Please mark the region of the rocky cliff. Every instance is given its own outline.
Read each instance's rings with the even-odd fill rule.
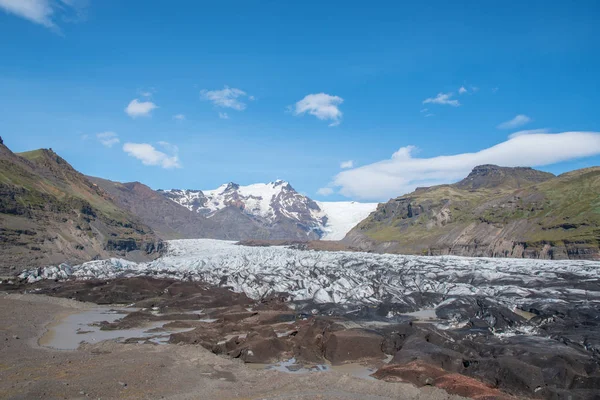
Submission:
[[[507,168],[490,165],[475,167],[468,177],[456,184],[422,188],[379,205],[376,211],[349,232],[343,241],[349,245],[371,251],[413,254],[446,255],[559,259],[600,259],[600,167],[577,170],[558,176],[527,168]]]
[[[129,257],[137,260],[155,256],[162,245],[151,228],[117,205],[108,194],[80,173],[50,149],[43,149],[17,154],[10,151],[5,145],[0,143],[0,275],[9,274],[24,267],[32,267],[65,262],[78,262],[114,256]]]

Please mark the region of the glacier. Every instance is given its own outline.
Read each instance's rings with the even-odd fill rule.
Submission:
[[[260,299],[276,293],[287,293],[292,301],[310,301],[317,304],[332,303],[343,305],[357,305],[376,306],[383,303],[401,305],[404,311],[416,311],[424,306],[435,306],[462,296],[484,297],[514,308],[533,301],[560,302],[600,302],[600,262],[569,260],[562,261],[521,259],[475,258],[452,256],[416,256],[351,252],[307,251],[282,246],[256,247],[238,245],[234,242],[208,239],[168,240],[166,253],[155,261],[138,263],[116,258],[92,261],[75,266],[63,265],[24,270],[19,277],[32,283],[43,279],[107,279],[121,277],[144,276],[199,281],[220,286],[226,286],[237,292],[242,292],[254,299]],[[415,296],[431,299],[430,304],[415,301]]]

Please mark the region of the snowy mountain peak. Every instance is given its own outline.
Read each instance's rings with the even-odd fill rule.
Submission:
[[[224,185],[225,187],[223,191],[234,191],[238,189],[239,189],[240,185],[233,182],[229,182],[228,184]]]
[[[274,232],[273,237],[287,239],[319,239],[338,240],[344,237],[347,232],[376,208],[377,204],[373,203],[339,202],[316,202],[304,195],[300,194],[286,181],[280,179],[267,183],[258,183],[244,186],[231,182],[212,190],[182,190],[174,189],[161,192],[169,199],[191,210],[202,214],[210,218],[220,215],[221,210],[235,209],[247,216],[257,223]],[[296,232],[293,237],[289,237],[289,231]]]

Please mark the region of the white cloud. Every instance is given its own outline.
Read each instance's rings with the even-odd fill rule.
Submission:
[[[183,114],[177,114],[173,116],[173,119],[181,121],[186,119],[185,115]]]
[[[137,99],[133,99],[128,105],[125,109],[125,111],[130,117],[135,118],[141,116],[150,116],[151,111],[159,107],[152,102],[148,101],[143,101],[141,102]]]
[[[317,194],[324,196],[328,196],[334,193],[334,191],[332,188],[326,187],[322,187],[324,188],[320,188],[317,190]]]
[[[144,143],[125,143],[123,146],[123,150],[131,156],[140,160],[144,165],[153,166],[160,166],[165,169],[176,168],[182,168],[178,156],[178,147],[166,142],[159,142],[159,144],[172,154],[170,155],[160,151],[150,144]]]
[[[238,111],[242,111],[246,108],[246,104],[239,100],[248,97],[247,93],[240,89],[225,87],[221,90],[217,90],[209,91],[205,89],[201,91],[201,97],[205,100],[211,101],[216,106],[226,108],[230,108]],[[250,100],[254,100],[254,97],[250,95]]]
[[[96,134],[97,139],[101,142],[100,143],[106,147],[110,148],[115,144],[119,143],[120,141],[117,134],[113,132],[102,132],[104,133],[100,133]]]
[[[321,120],[329,120],[333,121],[328,126],[335,126],[339,125],[343,114],[338,107],[344,100],[338,96],[333,96],[323,93],[316,94],[309,94],[295,104],[291,109],[295,115],[300,115],[308,113],[315,116]]]
[[[6,12],[23,18],[46,27],[58,29],[54,21],[54,16],[58,13],[67,14],[72,12],[80,17],[87,2],[79,0],[0,0],[0,8]],[[63,20],[68,20],[67,16],[63,16]]]
[[[512,119],[502,123],[497,126],[498,129],[511,129],[519,127],[524,125],[532,121],[532,119],[526,115],[521,114],[517,115]]]
[[[344,161],[340,163],[340,168],[344,169],[353,168],[354,166],[354,164],[353,160],[347,160],[349,161]]]
[[[428,112],[429,109],[428,108],[424,108],[420,110],[421,113],[425,113]]]
[[[346,196],[360,199],[383,200],[411,192],[417,187],[455,182],[467,176],[473,167],[483,164],[495,164],[508,167],[523,166],[537,167],[554,164],[560,162],[600,154],[600,132],[565,132],[561,133],[530,133],[517,136],[491,147],[472,153],[466,153],[425,158],[418,158],[413,155],[415,148],[411,146],[402,147],[389,159],[338,173],[329,186],[340,188],[340,193]]]
[[[429,104],[427,103],[445,105],[450,105],[456,107],[460,106],[461,105],[459,101],[455,99],[451,99],[454,93],[451,92],[447,93],[438,93],[436,97],[424,99],[423,104]]]
[[[229,119],[229,115],[225,112],[219,112],[219,118],[224,119]]]
[[[429,113],[424,116],[426,117],[431,117],[436,115],[432,113],[431,113]]]
[[[462,94],[467,93],[467,89],[463,86],[461,86],[458,91],[459,94]]]

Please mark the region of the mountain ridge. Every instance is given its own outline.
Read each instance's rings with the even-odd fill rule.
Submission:
[[[347,233],[349,229],[376,209],[376,203],[342,202],[319,202],[297,192],[288,181],[276,180],[268,183],[257,183],[244,186],[231,182],[224,184],[213,190],[178,189],[160,190],[167,198],[195,212],[212,219],[218,219],[221,212],[228,208],[237,209],[267,229],[271,229],[274,233],[262,238],[247,238],[251,239],[286,240],[339,240]],[[272,227],[278,227],[285,230],[280,232]]]

